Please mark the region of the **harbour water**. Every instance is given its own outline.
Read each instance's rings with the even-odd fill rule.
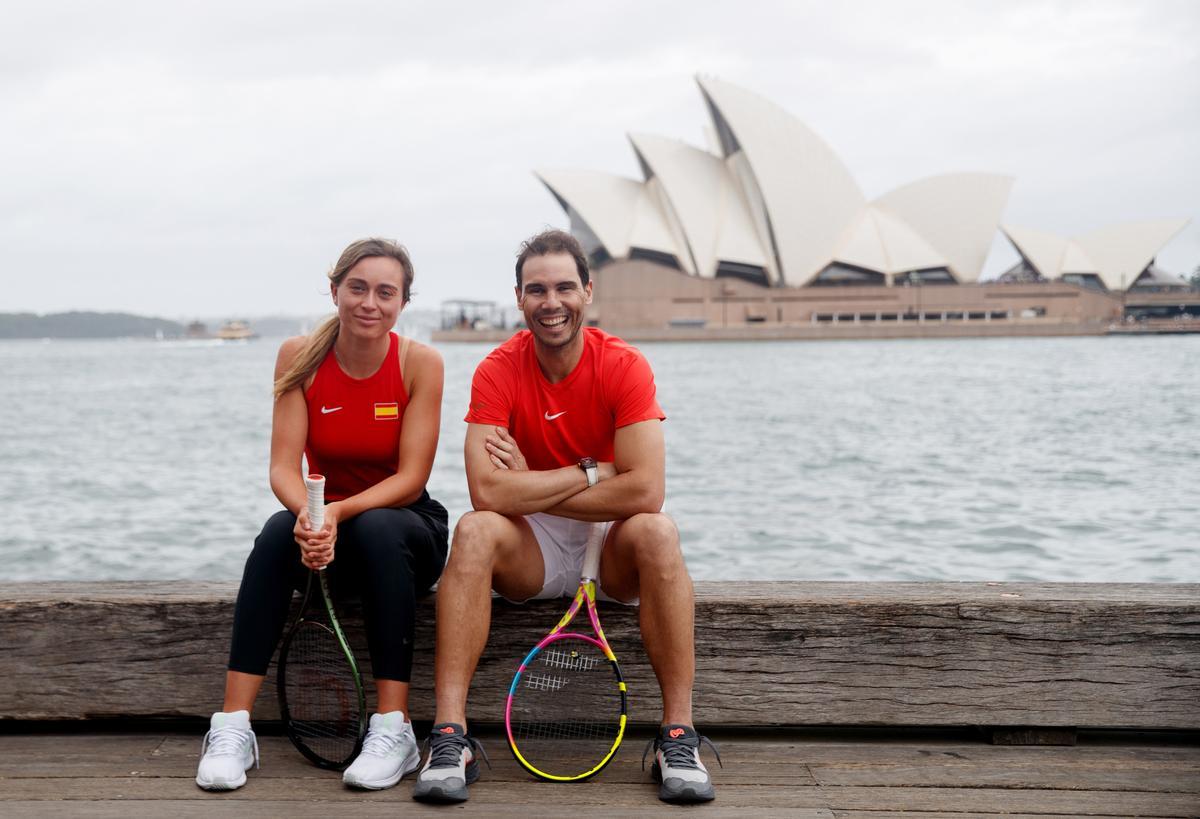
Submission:
[[[1200,581],[1200,336],[1173,337],[644,344],[667,416],[668,510],[679,522],[688,563],[697,579]],[[267,484],[272,368],[278,342],[267,339],[246,343],[110,341],[0,342],[0,502],[5,510],[0,543],[5,580],[236,579],[260,524],[278,507]],[[461,464],[470,375],[488,345],[445,345],[446,383],[441,442],[429,488],[455,518],[470,508]]]

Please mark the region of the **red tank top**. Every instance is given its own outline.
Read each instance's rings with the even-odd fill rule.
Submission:
[[[305,393],[308,410],[308,431],[305,450],[309,471],[326,476],[326,498],[331,501],[340,500],[358,493],[397,473],[401,424],[408,399],[398,361],[398,336],[390,332],[388,352],[380,368],[366,379],[354,379],[343,371],[331,349],[318,368],[312,383]]]

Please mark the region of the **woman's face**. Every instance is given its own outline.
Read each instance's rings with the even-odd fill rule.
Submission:
[[[397,260],[387,257],[367,257],[353,266],[333,292],[333,300],[337,308],[340,322],[340,332],[372,338],[386,335],[393,327],[403,307],[404,281],[404,268]]]

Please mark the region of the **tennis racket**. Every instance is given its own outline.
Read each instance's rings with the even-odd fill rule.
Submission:
[[[289,631],[281,649],[277,675],[277,690],[281,714],[290,740],[303,755],[319,767],[337,770],[343,769],[359,754],[366,728],[366,709],[364,689],[356,661],[336,616],[324,570],[312,570],[309,575],[301,613]],[[306,478],[308,516],[313,527],[319,530],[323,523],[324,499],[324,477],[314,475]],[[314,586],[319,587],[319,595],[314,593]]]
[[[509,746],[517,761],[534,776],[553,782],[583,781],[600,772],[614,756],[623,738],[627,717],[627,693],[619,665],[599,622],[595,602],[599,561],[605,530],[603,524],[591,524],[579,588],[563,619],[526,655],[515,674],[507,698],[505,720]],[[568,626],[584,606],[590,619],[592,635],[567,631]]]

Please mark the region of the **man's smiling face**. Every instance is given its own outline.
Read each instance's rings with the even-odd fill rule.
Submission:
[[[573,257],[568,253],[553,253],[527,258],[522,269],[522,285],[516,292],[518,305],[522,311],[526,324],[539,344],[547,348],[558,349],[568,346],[576,339],[583,324],[585,306],[591,303],[592,293],[591,282],[583,286]]]

